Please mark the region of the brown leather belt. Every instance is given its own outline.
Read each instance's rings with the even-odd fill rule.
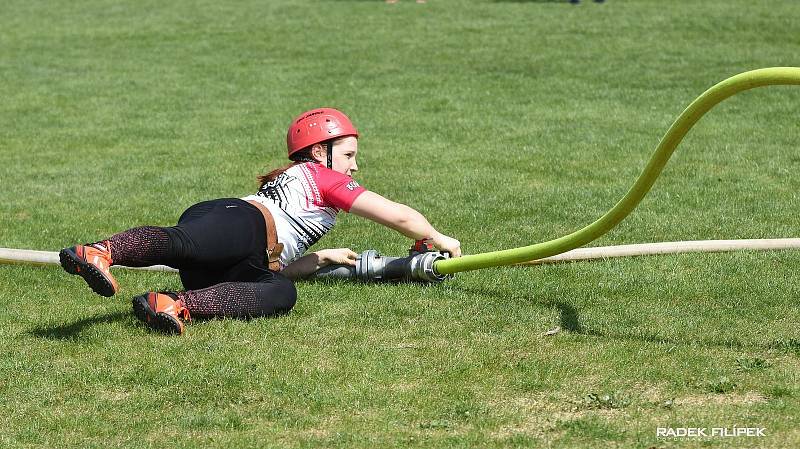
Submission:
[[[262,204],[253,200],[245,200],[249,203],[257,208],[261,213],[264,218],[266,230],[267,243],[266,248],[268,268],[273,271],[280,271],[280,255],[283,249],[283,244],[279,243],[277,239],[277,233],[274,220],[269,210]]]

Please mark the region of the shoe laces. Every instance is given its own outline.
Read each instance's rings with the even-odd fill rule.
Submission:
[[[191,321],[191,316],[189,310],[185,306],[182,300],[175,300],[177,310],[176,311],[177,316],[181,319],[185,321]]]

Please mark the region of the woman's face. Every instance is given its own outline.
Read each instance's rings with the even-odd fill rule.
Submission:
[[[358,142],[356,137],[352,136],[347,136],[334,141],[333,149],[332,166],[333,170],[347,175],[352,177],[352,173],[357,171],[358,167],[356,159],[358,150]],[[324,165],[327,163],[327,153],[324,146],[317,144],[312,150],[312,156],[319,162]]]

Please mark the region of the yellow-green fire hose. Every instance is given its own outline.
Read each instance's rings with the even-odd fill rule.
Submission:
[[[742,91],[769,85],[800,85],[800,68],[792,67],[774,67],[745,72],[729,78],[713,86],[691,103],[675,121],[660,142],[655,152],[639,177],[623,198],[604,215],[594,222],[572,233],[556,239],[523,247],[435,261],[433,267],[436,274],[445,275],[484,268],[510,265],[554,256],[584,245],[602,236],[617,225],[630,214],[652,187],[677,146],[692,127],[706,112],[725,99]]]

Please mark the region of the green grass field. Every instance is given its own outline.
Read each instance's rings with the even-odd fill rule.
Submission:
[[[458,237],[466,254],[515,247],[560,237],[598,218],[627,191],[672,120],[702,91],[724,78],[753,68],[800,65],[799,9],[796,0],[623,1],[589,2],[434,0],[387,5],[382,1],[287,0],[227,2],[5,1],[0,13],[0,247],[55,250],[143,224],[172,225],[183,209],[200,200],[250,194],[258,174],[285,162],[285,126],[301,110],[324,105],[346,110],[362,131],[358,179],[368,188],[421,210],[442,231]],[[0,447],[273,447],[277,448],[508,447],[800,447],[800,307],[800,253],[742,253],[623,259],[532,268],[500,268],[464,273],[438,286],[299,283],[299,303],[289,316],[248,321],[215,320],[191,324],[183,338],[148,333],[131,314],[130,297],[148,290],[181,288],[176,275],[117,270],[121,293],[104,300],[58,267],[0,266]],[[799,237],[800,87],[769,87],[740,94],[717,107],[692,130],[651,192],[627,220],[593,246],[684,239]],[[344,213],[337,228],[318,245],[401,255],[410,243],[401,236]],[[766,437],[657,439],[657,427],[765,427]],[[557,325],[563,330],[554,336],[542,335]]]

